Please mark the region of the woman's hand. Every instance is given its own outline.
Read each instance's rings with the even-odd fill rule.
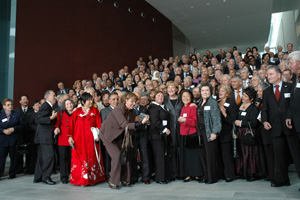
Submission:
[[[216,134],[211,134],[210,141],[214,141],[217,137]]]
[[[73,143],[74,145],[74,141],[72,137],[69,137],[68,141],[70,145],[71,147]]]
[[[171,133],[171,132],[168,128],[165,133],[168,135],[172,134]]]
[[[226,117],[227,117],[226,108],[225,110],[224,106],[220,106],[220,110],[223,116]]]
[[[178,120],[179,122],[184,123],[186,122],[186,118],[182,117],[179,117]]]
[[[150,118],[150,116],[148,115],[142,120],[142,124],[148,123]]]
[[[190,106],[193,106],[197,108],[197,105],[195,103],[191,103]]]
[[[56,135],[59,135],[60,134],[60,130],[57,126],[54,131],[55,136]]]
[[[241,125],[241,120],[236,120],[235,123],[236,126],[240,127]]]

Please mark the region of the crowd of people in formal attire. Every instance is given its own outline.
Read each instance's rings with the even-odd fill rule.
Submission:
[[[13,100],[7,98],[2,101],[3,110],[0,115],[0,178],[4,173],[6,157],[9,153],[10,159],[9,178],[13,179],[19,173],[34,174],[34,183],[42,182],[52,185],[57,184],[50,177],[59,168],[61,182],[65,184],[69,183],[82,186],[93,185],[106,180],[110,188],[119,190],[120,186],[128,187],[140,181],[149,184],[154,181],[159,184],[167,184],[175,180],[181,180],[186,183],[192,181],[208,184],[213,184],[223,179],[228,182],[240,179],[251,181],[262,179],[269,182],[272,187],[290,186],[288,167],[293,163],[300,179],[300,51],[293,51],[293,44],[288,44],[286,53],[280,45],[276,55],[266,47],[266,53],[259,55],[257,47],[247,48],[244,56],[235,48],[228,47],[227,52],[220,49],[215,57],[208,49],[203,56],[199,53],[173,57],[160,61],[150,55],[146,61],[141,56],[130,73],[128,65],[119,70],[116,76],[113,71],[99,75],[94,73],[91,79],[76,80],[72,87],[66,89],[63,82],[58,83],[59,91],[47,90],[43,99],[32,102],[32,107],[28,105],[29,98],[25,93],[19,97],[20,107],[13,110]]]

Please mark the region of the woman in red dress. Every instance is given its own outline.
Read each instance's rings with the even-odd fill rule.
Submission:
[[[82,93],[81,99],[83,106],[75,110],[72,115],[70,126],[69,137],[69,141],[70,145],[74,144],[75,149],[72,149],[71,171],[70,180],[71,184],[84,186],[85,185],[93,185],[101,181],[105,181],[105,176],[103,166],[103,161],[99,145],[95,142],[91,127],[95,127],[99,129],[101,125],[101,121],[100,116],[98,109],[93,107],[93,99],[91,95],[87,93]]]

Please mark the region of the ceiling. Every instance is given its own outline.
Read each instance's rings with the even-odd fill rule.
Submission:
[[[271,17],[273,10],[277,12],[285,10],[292,9],[294,2],[300,2],[299,0],[164,0],[145,0],[164,15],[176,26],[181,30],[190,41],[194,49],[209,49],[230,46],[258,46],[259,50],[263,48],[268,39]],[[273,1],[274,1],[274,9],[273,6]]]

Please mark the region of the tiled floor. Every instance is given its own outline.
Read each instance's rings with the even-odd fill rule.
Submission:
[[[251,200],[285,200],[283,199],[294,200],[300,200],[300,193],[298,190],[300,187],[300,182],[295,172],[290,172],[291,186],[287,187],[274,188],[270,187],[270,183],[262,180],[251,182],[247,182],[243,180],[236,180],[230,183],[223,181],[211,185],[201,184],[195,181],[186,183],[178,180],[166,185],[160,185],[152,182],[149,186],[142,183],[138,183],[129,188],[122,188],[119,190],[111,190],[105,182],[92,186],[83,187],[70,185],[71,184],[65,185],[59,182],[59,174],[51,176],[53,177],[51,178],[59,183],[57,185],[51,186],[41,183],[33,183],[33,175],[19,175],[16,179],[10,180],[5,175],[0,182],[0,200],[7,200],[35,199],[44,200],[55,200],[62,199],[67,200],[88,199],[103,200],[107,199],[114,200],[120,199],[125,200],[166,200],[170,199],[174,200],[179,199],[211,200],[215,199],[222,200],[232,199]]]

